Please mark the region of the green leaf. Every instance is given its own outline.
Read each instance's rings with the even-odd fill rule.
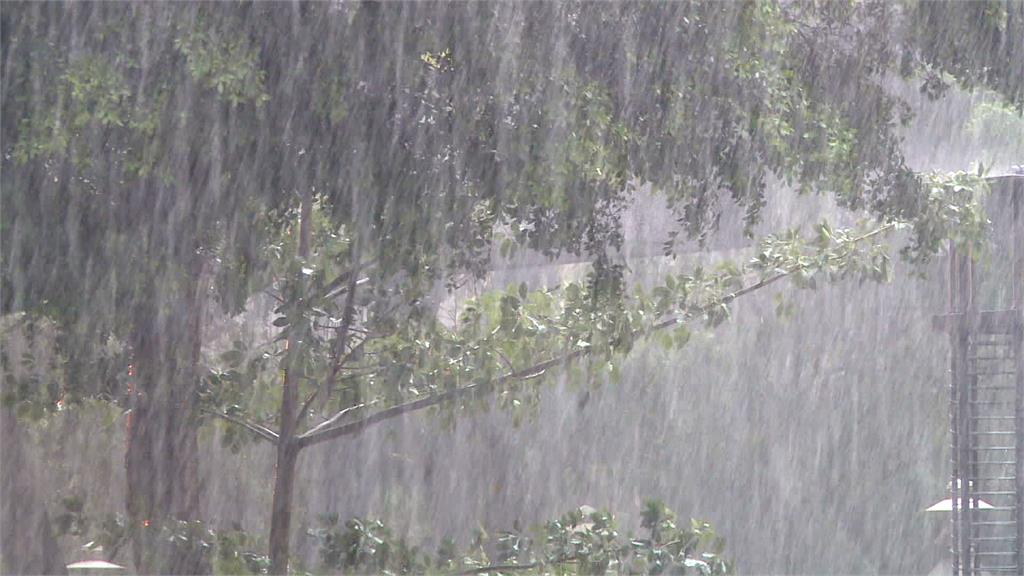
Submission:
[[[678,349],[683,347],[691,340],[691,331],[685,326],[681,325],[673,331],[673,338],[674,344]]]
[[[221,354],[220,358],[226,363],[232,366],[238,366],[244,359],[244,355],[242,351],[235,349],[229,350]]]

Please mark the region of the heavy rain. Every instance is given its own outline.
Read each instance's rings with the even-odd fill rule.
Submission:
[[[947,1],[795,0],[640,2],[4,2],[0,7],[0,379],[0,571],[6,574],[534,574],[1023,574],[1024,554],[1024,0]]]

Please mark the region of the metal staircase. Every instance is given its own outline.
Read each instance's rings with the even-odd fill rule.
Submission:
[[[951,250],[949,272],[949,312],[940,322],[950,337],[952,474],[953,574],[960,576],[988,574],[1024,574],[1024,348],[1024,175],[992,179],[992,196],[988,211],[993,222],[994,248],[986,264],[980,264],[968,255]]]
[[[956,497],[954,504],[966,502],[959,511],[959,554],[962,564],[962,574],[988,573],[997,574],[1019,574],[1021,565],[1019,554],[1020,525],[1018,512],[1021,501],[1018,485],[1020,453],[1019,430],[1016,375],[1020,355],[1018,341],[1013,333],[969,332],[965,345],[966,363],[960,388],[954,391],[954,400],[960,421],[953,443],[960,448],[954,454],[954,465],[961,494]]]

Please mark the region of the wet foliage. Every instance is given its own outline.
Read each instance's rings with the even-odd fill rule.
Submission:
[[[218,558],[239,570],[284,572],[288,565],[293,484],[300,451],[433,407],[446,422],[497,406],[519,423],[539,412],[542,383],[556,381],[566,365],[583,364],[616,381],[627,354],[647,338],[680,349],[701,326],[715,327],[729,318],[734,300],[784,280],[803,290],[841,281],[887,281],[897,257],[920,273],[949,245],[985,254],[985,171],[916,174],[907,163],[902,138],[915,110],[894,86],[912,85],[931,100],[955,90],[986,89],[989,96],[970,121],[977,132],[1013,122],[1024,104],[1024,10],[1019,2],[768,2],[587,3],[10,3],[0,17],[3,40],[0,310],[5,331],[28,345],[0,349],[4,405],[27,422],[100,400],[125,415],[126,519],[107,522],[108,542],[132,540],[133,562],[140,571],[192,573],[211,570],[209,553],[177,551],[184,543],[205,542],[199,464],[199,430],[213,428],[236,454],[267,442],[277,455],[268,560],[234,551]],[[644,515],[649,539],[621,539],[610,514],[574,512],[529,537],[510,531],[473,561],[448,555],[444,569],[485,571],[491,561],[542,570],[570,563],[570,573],[727,571],[708,525],[677,527],[671,513],[654,504]],[[671,214],[660,252],[679,259],[712,241],[725,218],[738,214],[748,247],[739,254],[638,281],[625,258],[624,214],[650,194]],[[318,529],[322,564],[331,570],[417,572],[440,568],[375,521],[359,519]],[[845,220],[756,234],[780,188],[833,201]],[[524,254],[547,262],[570,256],[588,263],[579,279],[486,286],[496,267]],[[54,523],[62,534],[82,536],[89,530],[78,501],[65,499]],[[213,318],[243,318],[257,329],[211,347]],[[249,547],[243,537],[216,533],[220,551]]]

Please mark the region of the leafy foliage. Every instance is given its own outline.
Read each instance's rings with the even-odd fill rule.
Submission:
[[[710,267],[697,266],[687,273],[668,274],[655,286],[629,288],[624,268],[614,265],[599,273],[596,267],[585,278],[551,287],[531,288],[524,283],[486,292],[461,304],[453,321],[447,321],[426,303],[394,301],[387,290],[376,290],[371,272],[363,285],[354,282],[352,298],[323,274],[333,253],[322,245],[294,271],[277,308],[273,325],[280,331],[275,343],[257,350],[238,340],[206,380],[205,397],[209,407],[225,415],[251,417],[258,425],[272,428],[278,410],[280,369],[289,367],[306,399],[302,416],[315,422],[297,440],[305,446],[357,428],[360,422],[403,412],[404,407],[444,406],[446,410],[489,405],[492,398],[519,418],[528,414],[540,396],[534,384],[566,362],[587,357],[614,373],[621,358],[641,339],[653,335],[666,346],[686,345],[693,322],[715,326],[729,317],[729,304],[738,297],[788,277],[800,289],[848,279],[886,282],[891,274],[891,252],[886,239],[902,229],[910,232],[901,251],[910,262],[925,263],[949,240],[980,253],[984,246],[987,222],[978,203],[987,186],[979,176],[960,173],[947,176],[927,175],[931,185],[925,217],[913,222],[891,221],[858,229],[834,228],[824,221],[809,236],[793,230],[763,238],[745,262],[723,260]],[[287,350],[284,344],[290,337],[296,346]],[[320,241],[337,242],[329,236],[319,235]]]
[[[915,2],[907,4],[908,22],[908,34],[912,39],[903,57],[907,67],[913,62],[924,62],[934,71],[930,83],[938,86],[937,94],[941,94],[942,85],[954,81],[969,88],[984,86],[998,92],[1019,111],[1024,111],[1024,67],[1019,39],[1024,31],[1024,9],[1019,2],[988,0],[968,4],[936,2]]]
[[[186,32],[175,40],[176,47],[186,58],[189,72],[194,79],[208,89],[212,89],[232,105],[236,105],[245,102],[265,103],[269,98],[264,89],[264,74],[258,65],[256,49],[249,43],[248,38],[223,30],[213,30],[200,26],[193,30]]]
[[[965,133],[981,151],[982,157],[986,165],[1009,164],[1016,164],[1018,159],[1024,156],[1024,114],[998,99],[986,94],[973,108],[968,122],[965,128]]]
[[[321,3],[301,4],[13,4],[3,11],[3,189],[0,241],[7,248],[0,278],[0,313],[47,317],[56,323],[70,376],[57,384],[26,378],[4,388],[4,400],[50,407],[65,399],[101,396],[132,406],[133,416],[152,422],[152,434],[131,444],[144,465],[148,440],[194,436],[194,404],[279,446],[309,446],[418,408],[484,405],[490,392],[512,412],[524,412],[538,397],[530,384],[566,361],[587,357],[611,367],[643,336],[673,328],[670,345],[686,343],[685,321],[723,322],[733,299],[785,277],[811,289],[822,279],[887,277],[889,258],[876,239],[901,226],[911,231],[905,257],[924,262],[947,240],[976,243],[986,225],[974,203],[977,179],[925,180],[910,171],[902,157],[898,127],[911,113],[885,86],[897,71],[938,97],[949,79],[989,87],[1019,108],[1021,10],[1016,3],[971,3],[970,18],[953,17],[958,3],[765,2],[585,4]],[[875,224],[856,231],[823,226],[809,239],[795,232],[772,235],[748,255],[752,260],[667,277],[659,287],[634,290],[614,255],[622,243],[621,217],[635,186],[648,186],[665,198],[677,221],[665,252],[675,253],[678,235],[705,241],[729,202],[745,210],[748,232],[759,219],[773,178],[804,192],[825,193]],[[481,296],[444,323],[438,316],[439,294],[485,276],[497,245],[505,255],[526,248],[546,255],[579,254],[594,263],[586,279],[551,288],[520,286]],[[236,314],[265,291],[277,302],[273,324],[279,337],[266,346],[243,342],[202,368],[201,312],[208,299]],[[139,492],[151,485],[131,475],[128,486]],[[291,420],[316,422],[293,436]],[[133,365],[130,392],[118,374]],[[299,392],[299,414],[284,401]],[[89,363],[102,378],[82,378]],[[191,467],[173,465],[161,478]]]
[[[922,176],[925,186],[922,215],[912,222],[912,241],[902,252],[913,261],[922,261],[939,252],[944,241],[951,241],[960,249],[977,253],[984,250],[989,222],[980,203],[988,192],[988,184],[981,175],[964,172],[956,172],[951,174],[929,173]]]
[[[731,573],[730,565],[721,554],[725,543],[706,522],[692,520],[688,526],[677,527],[675,515],[660,502],[648,501],[642,516],[642,527],[650,531],[647,538],[621,534],[611,513],[584,506],[568,512],[559,518],[527,531],[514,530],[498,532],[492,536],[481,531],[475,536],[469,549],[460,556],[451,539],[444,540],[434,555],[408,544],[403,538],[395,538],[380,521],[355,518],[339,527],[336,517],[323,518],[323,527],[308,531],[309,535],[317,540],[323,568],[333,573],[350,574],[374,573],[391,574],[591,574],[687,574],[718,575]]]
[[[320,565],[316,573],[343,574],[612,574],[679,574],[722,575],[731,573],[731,565],[723,554],[725,542],[706,521],[693,520],[680,526],[674,513],[660,501],[648,500],[640,514],[642,535],[622,534],[612,513],[583,506],[528,530],[515,529],[488,534],[478,530],[466,550],[459,551],[453,539],[443,538],[434,553],[396,536],[379,520],[354,518],[340,524],[337,515],[322,515],[319,526],[306,532],[316,543]],[[181,554],[197,554],[211,560],[214,574],[268,574],[269,559],[253,550],[260,544],[258,539],[239,528],[216,530],[201,522],[176,521],[162,526],[155,523],[145,526]],[[62,500],[62,510],[54,520],[60,534],[85,542],[82,548],[102,553],[114,559],[126,540],[124,520],[111,515],[94,524],[84,512],[84,503],[81,498],[67,497]]]
[[[925,32],[950,25],[933,14],[951,7],[920,4],[690,3],[588,6],[572,3],[532,6],[431,4],[274,6],[152,5],[125,10],[103,5],[81,6],[91,18],[63,18],[63,8],[38,12],[17,4],[7,11],[4,51],[12,65],[4,109],[5,175],[4,245],[24,247],[2,277],[5,311],[30,310],[55,316],[66,327],[68,350],[115,338],[127,345],[178,306],[204,268],[225,311],[240,312],[251,295],[282,279],[295,244],[296,190],[315,188],[319,234],[334,234],[339,241],[317,243],[336,252],[313,266],[312,290],[365,260],[376,263],[366,273],[382,333],[429,309],[428,295],[441,280],[454,287],[486,273],[495,244],[507,252],[525,246],[548,254],[585,253],[595,262],[594,282],[611,286],[621,281],[609,255],[622,241],[619,219],[632,183],[648,183],[667,198],[680,223],[666,245],[670,253],[679,234],[704,239],[713,230],[726,198],[744,207],[749,225],[757,222],[769,176],[806,191],[831,193],[852,210],[866,209],[881,221],[915,222],[916,252],[931,254],[947,231],[928,228],[938,214],[930,184],[917,179],[903,164],[894,127],[910,118],[905,106],[883,88],[886,73],[896,68],[909,77],[935,69],[977,80],[960,48],[939,49]],[[1008,70],[1003,43],[1020,25],[1011,7],[990,4],[976,20],[956,18],[960,38],[989,38],[990,79]],[[490,29],[511,27],[525,40],[504,48],[483,40]],[[1007,72],[993,88],[1011,98],[1019,91],[1019,78]],[[85,45],[68,59],[60,49],[71,36]],[[405,344],[379,354],[413,354]],[[41,28],[52,48],[32,40]],[[401,24],[410,18],[423,23],[412,31]],[[55,88],[36,94],[40,81]],[[36,243],[40,230],[55,232]],[[398,54],[380,47],[403,45]]]

